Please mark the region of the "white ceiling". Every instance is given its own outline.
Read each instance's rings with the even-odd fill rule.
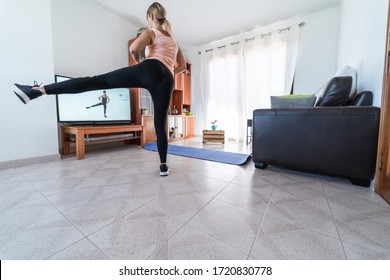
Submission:
[[[334,7],[339,6],[340,0],[160,0],[159,2],[167,9],[167,17],[170,21],[176,38],[181,48],[186,49],[202,45],[231,36],[235,35],[241,32],[248,31],[256,27],[265,26],[275,22],[309,14]],[[146,17],[146,10],[154,0],[93,0],[100,5],[139,27],[147,26]]]

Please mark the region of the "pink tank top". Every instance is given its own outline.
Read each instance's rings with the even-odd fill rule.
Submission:
[[[173,38],[165,35],[156,29],[151,29],[155,34],[155,38],[153,42],[146,47],[145,51],[146,59],[156,59],[163,63],[171,72],[174,75],[174,67],[176,63],[177,53],[179,48],[177,44]]]

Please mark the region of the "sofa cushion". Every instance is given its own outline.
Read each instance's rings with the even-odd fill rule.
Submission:
[[[362,91],[364,92],[354,94],[353,96],[350,96],[346,104],[346,106],[372,106],[373,102],[373,93],[370,91]]]
[[[352,76],[336,76],[331,79],[318,90],[315,94],[317,98],[315,106],[344,106],[348,100],[351,89],[352,83]]]
[[[296,108],[309,107],[313,107],[316,100],[316,98],[313,93],[310,95],[293,95],[275,96],[271,96],[271,108]]]
[[[355,70],[349,66],[345,66],[339,70],[335,75],[336,76],[351,76],[352,78],[352,83],[351,90],[349,96],[350,97],[351,97],[356,93],[357,85],[357,74]]]

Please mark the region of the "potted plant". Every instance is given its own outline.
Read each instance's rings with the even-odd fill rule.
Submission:
[[[212,122],[211,120],[211,126],[212,130],[216,130],[217,126],[216,124],[217,120],[213,120]]]

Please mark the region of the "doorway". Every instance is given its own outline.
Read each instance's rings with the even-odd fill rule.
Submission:
[[[388,121],[390,117],[390,102],[389,100],[390,90],[390,21],[390,4],[388,16],[386,46],[384,74],[382,93],[380,127],[379,134],[378,151],[376,172],[375,179],[375,191],[381,196],[390,204],[390,156],[389,158],[390,150],[390,127]]]

